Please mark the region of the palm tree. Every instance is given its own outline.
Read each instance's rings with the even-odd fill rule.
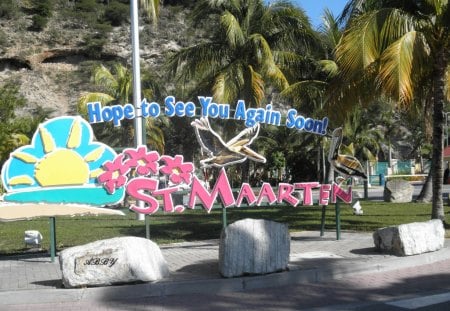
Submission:
[[[141,6],[145,11],[147,15],[153,23],[154,27],[158,26],[157,25],[158,18],[160,7],[161,0],[139,0],[139,2]]]
[[[99,88],[100,92],[86,92],[78,100],[78,111],[82,116],[87,116],[87,103],[94,102],[99,102],[103,105],[126,104],[130,102],[132,95],[132,75],[130,70],[117,62],[111,70],[102,65],[95,67],[92,78],[94,84]],[[131,120],[122,120],[122,125],[119,129],[111,126],[111,124],[101,124],[101,127],[93,126],[96,132],[97,138],[102,140],[115,147],[125,147],[133,145],[134,132]],[[162,121],[158,119],[146,118],[147,138],[147,144],[152,146],[160,152],[164,152],[164,136],[159,124]],[[144,85],[143,94],[150,97],[158,92],[157,87],[154,83],[149,83],[153,79],[143,75],[142,84]]]
[[[330,79],[336,75],[338,71],[337,65],[334,59],[334,51],[336,46],[342,35],[342,31],[339,22],[329,9],[325,9],[322,18],[322,23],[319,28],[318,40],[318,44],[313,51],[314,56],[308,55],[298,56],[291,61],[287,66],[286,70],[288,70],[290,79],[290,86],[281,92],[281,96],[286,99],[291,103],[299,110],[310,115],[323,116],[324,112],[324,106],[326,99],[326,90],[328,87]],[[315,160],[318,172],[323,172],[319,175],[321,180],[332,180],[333,171],[329,170],[326,177],[326,164],[324,160],[324,149],[327,144],[326,139],[321,138],[319,139],[303,139],[311,142],[317,150],[313,153],[317,155]]]
[[[433,146],[432,167],[433,191],[432,218],[444,219],[444,213],[442,197],[443,164],[444,112],[444,100],[450,98],[449,82],[450,14],[450,8],[447,0],[437,1],[428,0],[386,1],[352,0],[347,4],[342,16],[348,19],[347,27],[336,51],[337,61],[340,71],[339,79],[341,86],[338,93],[333,93],[340,103],[352,104],[361,100],[369,101],[380,94],[385,94],[396,100],[399,106],[406,107],[419,100],[430,99],[433,112]],[[424,94],[420,91],[423,85],[429,86],[431,96],[424,98],[416,97]]]
[[[300,43],[309,44],[313,42],[314,35],[306,16],[303,11],[295,8],[287,2],[281,1],[266,6],[262,0],[245,0],[227,1],[201,0],[195,8],[193,17],[195,24],[205,23],[205,17],[210,16],[207,22],[219,21],[218,25],[208,25],[212,32],[212,41],[201,43],[181,50],[172,56],[169,61],[169,69],[171,74],[175,76],[182,87],[192,86],[195,91],[204,94],[212,94],[216,103],[232,103],[239,99],[243,99],[251,106],[260,106],[269,85],[281,91],[288,86],[288,81],[278,65],[277,60],[287,61],[294,50]]]
[[[285,1],[280,1],[267,5],[261,0],[243,0],[229,1],[201,0],[196,6],[193,13],[193,20],[195,25],[206,25],[211,31],[211,40],[183,49],[171,56],[168,62],[169,74],[175,77],[181,89],[186,89],[189,95],[197,94],[212,95],[215,102],[235,104],[239,98],[244,100],[248,107],[260,107],[263,102],[267,91],[270,87],[280,91],[288,87],[288,81],[278,64],[289,62],[295,53],[301,49],[307,50],[308,45],[313,44],[315,37],[305,13]],[[243,168],[243,180],[247,180],[249,168],[247,160]],[[226,130],[235,132],[235,125],[229,125]]]

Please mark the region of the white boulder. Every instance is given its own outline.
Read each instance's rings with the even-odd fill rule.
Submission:
[[[409,182],[401,179],[394,179],[386,182],[383,195],[385,202],[400,203],[407,203],[412,201],[414,188]]]
[[[235,222],[222,231],[219,248],[219,271],[225,277],[234,277],[249,274],[265,274],[284,270],[287,268],[290,254],[290,237],[287,225],[267,220],[246,219]]]
[[[86,286],[99,286],[139,281],[147,282],[160,280],[169,274],[169,270],[166,262],[157,244],[147,239],[135,237],[119,237],[110,239],[96,241],[91,243],[66,249],[61,252],[59,258],[63,284],[67,288]]]
[[[377,249],[383,252],[386,252],[401,256],[414,255],[439,250],[444,246],[445,232],[442,221],[438,219],[434,219],[426,222],[418,222],[383,228],[379,229],[373,233],[374,244]]]

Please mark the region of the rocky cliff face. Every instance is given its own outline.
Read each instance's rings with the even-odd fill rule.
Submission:
[[[115,27],[108,35],[107,42],[101,53],[94,58],[87,53],[83,39],[90,30],[73,24],[73,21],[68,20],[56,9],[45,30],[39,32],[28,30],[31,23],[31,16],[22,11],[17,19],[0,19],[0,31],[2,35],[0,47],[0,84],[12,81],[20,86],[20,91],[27,100],[29,106],[18,114],[25,113],[37,106],[46,107],[54,109],[53,116],[69,114],[75,114],[76,101],[82,92],[93,91],[94,87],[90,81],[91,71],[94,64],[118,61],[131,66],[131,49],[130,28],[129,24],[119,27]],[[154,29],[150,24],[140,21],[140,52],[142,67],[142,71],[148,70],[160,73],[166,54],[177,50],[188,44],[185,36],[186,30],[187,11],[179,7],[166,6],[162,8],[158,30]]]

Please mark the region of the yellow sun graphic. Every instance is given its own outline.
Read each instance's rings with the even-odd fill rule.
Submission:
[[[81,124],[79,119],[74,119],[69,134],[65,148],[57,147],[52,135],[47,129],[41,126],[39,129],[39,133],[42,143],[42,147],[45,153],[43,157],[39,159],[25,152],[17,152],[13,154],[13,157],[30,164],[34,164],[34,178],[41,187],[77,185],[83,185],[89,182],[89,178],[95,178],[104,171],[100,168],[90,171],[88,163],[100,159],[104,151],[104,147],[100,146],[83,156],[74,149],[79,147],[81,143]],[[30,176],[23,175],[14,177],[9,180],[9,185],[31,184],[33,181]]]

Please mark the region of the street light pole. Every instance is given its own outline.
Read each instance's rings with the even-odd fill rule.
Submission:
[[[143,140],[142,131],[141,94],[140,64],[139,43],[138,11],[137,0],[131,0],[131,32],[132,54],[133,93],[133,103],[136,112],[136,116],[134,120],[135,124],[135,146],[137,147],[144,144]]]
[[[131,8],[130,12],[131,14],[131,32],[132,54],[132,62],[133,84],[133,106],[135,107],[135,111],[136,115],[134,120],[135,134],[135,146],[138,147],[145,144],[144,142],[143,131],[141,105],[141,89],[140,66],[139,42],[138,9],[137,0],[130,0]],[[145,215],[137,212],[136,217],[137,220],[145,220]],[[144,202],[139,200],[137,203],[140,208],[143,208]]]

